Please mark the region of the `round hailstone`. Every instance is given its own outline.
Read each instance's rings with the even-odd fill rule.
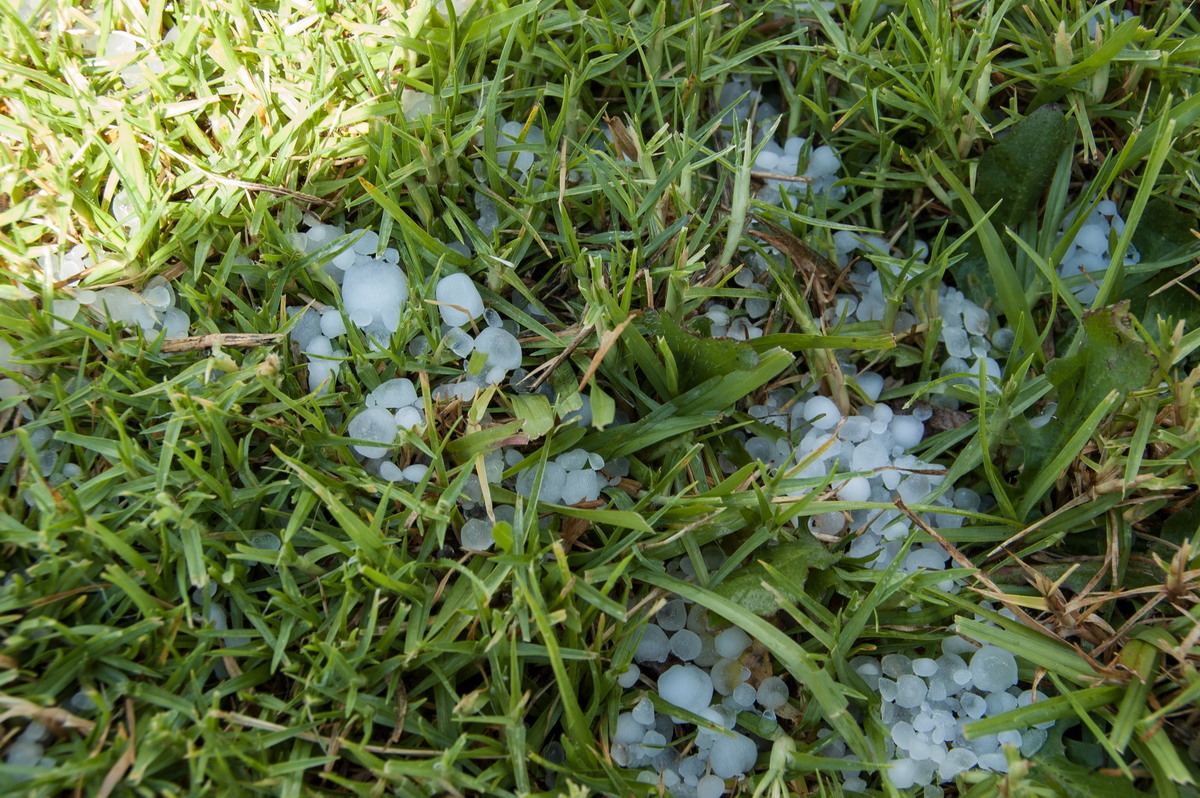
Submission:
[[[736,732],[731,735],[720,734],[714,741],[710,753],[710,763],[714,774],[722,779],[738,777],[743,775],[754,767],[757,759],[757,749],[754,743],[749,737]]]
[[[906,450],[915,446],[921,442],[924,436],[924,424],[913,415],[894,415],[888,429],[891,434],[894,445]]]
[[[613,737],[613,742],[628,744],[640,743],[646,732],[646,727],[635,720],[631,712],[625,712],[618,716],[617,725]]]
[[[464,548],[480,551],[485,551],[491,548],[495,542],[492,532],[492,525],[489,521],[482,519],[469,519],[463,525],[460,531],[460,540]]]
[[[814,428],[824,430],[833,429],[841,420],[841,414],[836,405],[831,399],[821,396],[816,396],[806,402],[804,409],[804,415],[806,419],[812,422]]]
[[[757,692],[757,702],[766,709],[773,710],[785,704],[789,696],[789,691],[785,682],[781,678],[773,676],[762,681]]]
[[[884,385],[884,379],[881,375],[871,372],[862,372],[855,377],[855,381],[870,401],[877,401],[882,392]]]
[[[664,604],[662,608],[656,614],[656,621],[665,631],[676,632],[684,628],[687,618],[687,609],[682,599],[672,599]]]
[[[747,682],[741,684],[736,687],[730,697],[735,708],[739,710],[749,709],[755,703],[757,696],[757,692],[753,686]]]
[[[370,258],[359,258],[346,272],[342,285],[343,310],[359,327],[365,327],[375,321],[393,333],[399,328],[399,320],[401,312],[408,299],[408,287],[407,278],[398,266]]]
[[[725,792],[725,784],[722,778],[714,774],[709,774],[698,780],[696,784],[695,791],[696,798],[721,798]]]
[[[700,654],[702,647],[702,641],[699,635],[687,629],[682,629],[674,633],[670,640],[670,652],[683,662],[689,662],[693,660]]]
[[[499,370],[505,372],[520,366],[522,352],[520,344],[512,334],[499,327],[489,327],[480,332],[475,339],[475,349],[487,355],[487,366],[489,373]]]
[[[918,676],[909,674],[900,676],[897,681],[897,693],[895,701],[898,706],[908,709],[914,709],[918,707],[925,701],[928,690],[926,682]]]
[[[912,668],[915,675],[925,678],[933,676],[939,672],[939,666],[936,660],[929,658],[918,658],[912,661]]]
[[[483,302],[476,285],[467,275],[459,273],[446,276],[439,280],[435,289],[435,300],[441,303],[438,307],[443,322],[453,327],[460,327],[480,317],[484,311]]]
[[[666,701],[680,708],[697,713],[708,707],[713,695],[713,684],[709,674],[694,665],[674,665],[658,678],[658,694]]]
[[[402,407],[395,412],[394,419],[395,426],[399,429],[415,429],[424,426],[424,416],[422,411],[414,406]]]
[[[391,482],[401,482],[405,481],[403,471],[399,466],[389,461],[384,461],[378,465],[378,473],[381,479]]]
[[[716,661],[711,667],[711,673],[714,689],[723,696],[731,695],[734,689],[740,684],[748,679],[750,675],[749,669],[744,667],[737,659],[723,658]],[[698,656],[697,662],[701,661]]]
[[[408,378],[395,378],[384,382],[368,394],[364,403],[369,407],[378,406],[393,410],[416,404],[417,396],[413,383]]]
[[[373,446],[366,444],[353,444],[352,448],[362,456],[371,459],[384,457],[395,440],[397,432],[396,422],[392,414],[383,408],[366,408],[351,419],[347,427],[347,433],[349,437],[367,441],[372,441],[382,445]]]
[[[669,652],[670,644],[666,634],[658,625],[653,623],[647,625],[634,653],[634,659],[639,662],[664,662]]]
[[[840,500],[850,502],[863,502],[869,499],[871,491],[871,485],[867,478],[860,477],[856,477],[849,480],[838,489],[837,493]]]
[[[718,653],[722,658],[732,659],[738,657],[750,645],[751,640],[748,634],[738,627],[730,627],[716,636],[715,644]]]
[[[638,682],[640,675],[640,670],[637,665],[631,663],[627,670],[617,676],[617,684],[624,689],[628,689]]]
[[[997,646],[985,645],[971,657],[969,665],[975,687],[981,691],[990,693],[1004,691],[1016,684],[1018,679],[1017,663],[1013,654]]]
[[[426,475],[430,467],[423,464],[414,464],[407,467],[403,470],[403,477],[404,481],[412,483],[419,483]]]
[[[870,471],[887,466],[890,461],[889,452],[881,441],[871,438],[857,445],[850,459],[850,468],[854,471]]]
[[[562,503],[566,505],[573,505],[585,501],[593,501],[598,497],[600,484],[596,472],[588,469],[567,472],[562,492]]]
[[[655,718],[655,712],[652,701],[649,697],[644,697],[637,702],[632,710],[633,718],[639,723],[646,726],[650,726],[654,724]]]

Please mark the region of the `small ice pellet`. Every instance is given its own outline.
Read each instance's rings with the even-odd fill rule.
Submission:
[[[709,673],[693,665],[674,665],[659,677],[658,684],[659,695],[666,701],[685,710],[697,713],[708,707],[713,695],[713,682]]]
[[[467,275],[459,273],[445,276],[439,280],[435,288],[435,299],[439,303],[438,308],[443,322],[453,327],[460,327],[480,317],[484,312],[483,302],[476,285]]]
[[[789,695],[789,691],[785,682],[781,678],[773,676],[762,681],[757,691],[757,702],[765,708],[773,710],[778,708],[787,702]]]
[[[695,792],[696,798],[721,798],[725,793],[725,782],[720,776],[713,774],[708,774],[698,780],[695,786]]]
[[[632,710],[633,718],[639,723],[646,726],[653,725],[655,718],[655,712],[652,701],[649,697],[643,697],[634,706]]]
[[[715,641],[717,652],[721,657],[730,659],[738,657],[751,643],[750,637],[741,629],[737,627],[731,627],[717,635]]]
[[[1006,690],[1017,683],[1018,671],[1016,659],[1013,654],[997,646],[985,645],[972,655],[969,666],[975,687],[984,692],[997,692]]]
[[[634,653],[634,659],[639,662],[664,662],[669,652],[670,646],[666,633],[656,624],[647,624],[644,630],[643,635]]]
[[[671,636],[670,643],[670,650],[673,655],[684,662],[692,661],[700,654],[702,647],[702,641],[699,635],[688,629],[680,629]]]
[[[635,664],[631,663],[629,667],[617,677],[617,684],[624,689],[629,689],[636,683],[640,677],[640,668]]]
[[[884,384],[884,378],[879,374],[872,372],[862,372],[855,377],[855,381],[870,401],[877,401],[883,390]]]
[[[263,532],[255,535],[251,538],[251,544],[254,548],[262,550],[276,551],[281,548],[281,543],[280,538],[276,534],[269,532]]]
[[[656,620],[658,624],[664,631],[673,632],[683,629],[687,619],[687,609],[682,599],[671,599],[656,613]]]

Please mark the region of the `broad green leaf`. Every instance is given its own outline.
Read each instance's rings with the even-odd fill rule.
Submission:
[[[650,310],[638,322],[647,333],[663,339],[674,358],[679,376],[679,386],[682,392],[694,388],[714,377],[722,377],[736,371],[751,369],[759,363],[759,356],[753,347],[746,343],[729,340],[705,338],[690,333],[668,316]]]
[[[554,411],[548,398],[541,394],[514,394],[509,397],[513,407],[514,413],[521,421],[521,429],[531,440],[535,440],[546,434],[554,426]]]
[[[828,550],[818,540],[806,534],[772,547],[763,549],[753,562],[740,569],[715,588],[715,592],[757,615],[770,615],[779,609],[775,595],[763,585],[764,581],[773,584],[788,601],[798,602],[802,598],[786,587],[774,584],[764,563],[789,576],[791,584],[803,586],[810,569],[827,569],[835,563],[841,556]]]

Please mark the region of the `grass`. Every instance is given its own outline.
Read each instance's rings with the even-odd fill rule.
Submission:
[[[1042,679],[1059,697],[979,724],[977,734],[1054,718],[1057,732],[1043,752],[1007,775],[963,777],[960,795],[1196,794],[1200,516],[1194,500],[1200,461],[1195,278],[1200,31],[1194,9],[1175,2],[1132,4],[1133,22],[1080,2],[809,5],[479,2],[454,15],[425,0],[407,4],[32,2],[32,22],[0,2],[0,337],[13,349],[0,411],[0,441],[16,448],[0,475],[0,751],[34,718],[53,728],[51,770],[0,765],[0,790],[21,794],[654,794],[611,761],[607,742],[618,712],[638,694],[616,688],[655,599],[675,590],[748,628],[805,690],[742,791],[753,795],[838,794],[837,761],[819,756],[817,732],[828,722],[864,761],[875,761],[880,731],[849,659],[935,642],[949,627],[1022,653],[1022,676]],[[557,357],[555,406],[497,391],[464,408],[427,406],[431,429],[406,438],[405,457],[431,457],[430,474],[416,487],[380,482],[350,455],[344,422],[379,382],[407,374],[427,389],[453,368],[448,352],[413,357],[407,341],[437,331],[436,310],[415,302],[392,346],[375,352],[355,333],[336,391],[307,394],[303,359],[282,341],[170,354],[163,341],[97,318],[54,322],[53,303],[80,288],[45,277],[46,265],[79,243],[95,258],[83,287],[168,276],[196,335],[287,332],[286,306],[337,298],[319,267],[345,243],[300,256],[288,239],[307,215],[374,228],[399,251],[418,299],[430,295],[425,279],[455,267],[480,281],[490,304],[528,329],[527,366]],[[823,500],[819,485],[754,465],[729,433],[756,422],[745,409],[774,385],[818,383],[847,403],[853,392],[838,357],[894,374],[885,400],[956,398],[967,412],[917,452],[998,502],[959,528],[931,529],[959,554],[971,590],[947,595],[926,577],[871,571],[845,557],[807,577],[772,566],[766,544],[797,540],[791,521],[822,512],[881,507]],[[563,508],[518,501],[510,537],[489,557],[459,549],[457,496],[488,450],[517,435],[529,464],[577,446],[630,461],[630,491],[610,490],[599,508]],[[720,85],[749,74],[784,112],[778,132],[832,145],[842,157],[846,198],[770,207],[751,200],[752,144],[740,130],[718,134]],[[819,320],[833,279],[817,258],[844,229],[884,232],[906,253],[918,237],[931,243],[929,264],[887,287],[893,315],[907,298],[924,328],[898,337],[880,323],[825,329]],[[1019,336],[996,392],[969,391],[936,373],[937,284],[945,278],[989,304]],[[792,259],[773,270],[771,326],[751,360],[744,346],[696,339],[684,330],[703,302],[753,297],[730,279],[750,250],[775,241]],[[1093,308],[1082,306],[1056,272],[1064,207],[1113,197],[1130,221]],[[501,116],[545,131],[545,181],[515,179],[496,140]],[[1048,102],[1058,106],[1063,148],[1021,149],[1014,169],[1001,148]],[[762,618],[730,601],[720,586],[760,559],[778,612]],[[634,422],[596,430],[554,423],[586,397]],[[474,223],[477,191],[495,199],[501,224],[487,235]],[[96,56],[121,31],[148,48],[135,56]],[[433,114],[407,121],[405,91],[433,94]],[[684,555],[698,567],[695,584],[668,577],[663,562]],[[1026,419],[1058,400],[1059,421],[1035,430]],[[123,190],[141,223],[124,225],[111,204]],[[710,572],[700,550],[717,542],[732,558]],[[79,690],[99,703],[91,714],[63,709]],[[1028,613],[1023,624],[980,606],[981,599]],[[280,536],[278,552],[250,545],[263,532]],[[218,603],[228,615],[228,632],[210,623]],[[1136,267],[1120,262],[1131,243],[1143,254]]]

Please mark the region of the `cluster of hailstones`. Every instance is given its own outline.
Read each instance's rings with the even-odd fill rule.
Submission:
[[[1013,746],[1022,757],[1032,756],[1045,744],[1052,720],[1021,731],[1013,730],[967,739],[966,725],[986,717],[996,716],[1046,698],[1042,693],[1020,687],[1017,660],[1011,652],[993,645],[977,645],[959,635],[941,640],[939,657],[934,650],[922,658],[900,653],[888,654],[879,659],[864,656],[853,659],[850,665],[880,699],[880,720],[890,735],[885,741],[886,776],[897,789],[949,783],[958,775],[975,768],[1005,774],[1009,768],[1004,746]],[[843,788],[848,792],[866,792],[867,784],[858,772],[845,772]],[[855,759],[839,740],[826,755]]]
[[[662,786],[676,798],[720,798],[730,782],[752,772],[766,743],[738,721],[746,712],[769,721],[797,714],[787,706],[792,696],[787,680],[771,673],[770,659],[745,631],[735,626],[713,627],[705,607],[671,596],[647,625],[628,669],[616,677],[620,687],[632,693],[611,736],[611,755],[618,766],[640,769],[637,780]],[[1044,696],[1019,685],[1017,662],[1012,652],[992,645],[978,645],[960,636],[949,636],[927,657],[889,654],[879,659],[859,656],[850,664],[880,701],[880,720],[888,731],[882,759],[889,764],[885,775],[898,790],[926,785],[926,794],[941,794],[937,787],[972,769],[1008,772],[1007,745],[1027,757],[1037,752],[1046,741],[1049,722],[1021,731],[1008,731],[967,740],[965,730],[969,723],[1042,700]],[[711,721],[713,728],[694,727],[681,717],[655,710],[652,692],[665,702]],[[820,751],[823,756],[858,761],[839,738],[831,738]],[[843,772],[845,792],[865,792],[868,784],[859,771]],[[684,577],[694,576],[689,559],[685,558],[669,563],[668,570]],[[702,552],[707,565],[718,568],[725,554],[711,545]],[[818,737],[831,737],[830,729],[822,729]]]
[[[1120,216],[1117,204],[1111,200],[1103,200],[1097,205],[1073,239],[1058,268],[1059,276],[1065,279],[1085,275],[1084,281],[1074,286],[1071,291],[1082,304],[1089,304],[1096,298],[1102,281],[1111,261],[1110,241],[1120,237],[1125,228],[1125,220]],[[1131,243],[1124,256],[1124,265],[1133,265],[1140,262],[1140,255]],[[1072,208],[1066,215],[1062,223],[1064,230],[1074,222],[1078,211]],[[1059,231],[1059,240],[1065,232]]]
[[[768,135],[773,125],[782,119],[780,112],[745,78],[732,78],[724,84],[719,95],[720,107],[729,109],[722,121],[726,127],[742,124],[752,118],[761,141],[752,170],[762,173],[764,184],[757,195],[762,202],[780,205],[786,192],[793,203],[810,192],[814,195],[823,195],[835,200],[845,196],[845,186],[834,186],[842,162],[835,150],[827,144],[805,148],[808,143],[803,137],[790,137],[781,145]]]

